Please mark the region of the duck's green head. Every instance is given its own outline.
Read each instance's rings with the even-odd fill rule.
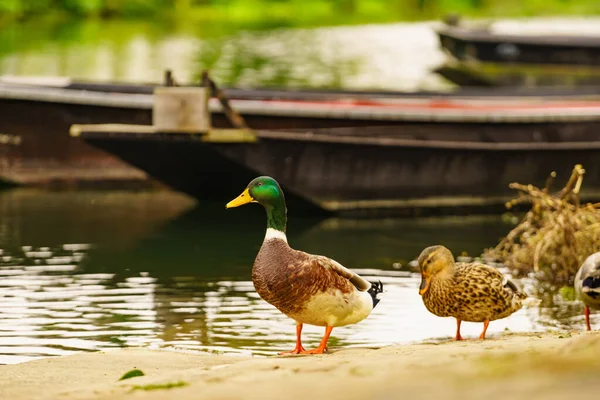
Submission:
[[[286,213],[287,213],[284,195],[281,188],[275,179],[267,176],[261,176],[251,181],[243,192],[235,199],[226,204],[226,208],[231,208],[240,206],[249,203],[259,203],[267,210],[267,223],[268,227],[285,233],[287,218]]]
[[[283,191],[276,180],[267,176],[262,176],[256,178],[250,182],[245,190],[236,198],[228,203],[227,203],[226,208],[231,208],[240,206],[249,203],[259,203],[265,207],[276,207],[282,204],[285,205]]]

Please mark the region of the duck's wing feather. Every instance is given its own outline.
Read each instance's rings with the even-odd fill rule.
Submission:
[[[348,280],[354,286],[360,291],[367,291],[371,288],[372,284],[354,272],[350,270],[334,260],[324,256],[312,256],[313,260],[317,262],[319,266],[340,276]]]
[[[496,268],[485,264],[477,263],[470,266],[465,265],[466,269],[476,267],[480,273],[484,274],[485,277],[491,281],[496,281],[497,283],[501,283],[502,288],[510,291],[519,298],[524,299],[527,297],[526,293],[517,286],[514,282],[509,279]]]

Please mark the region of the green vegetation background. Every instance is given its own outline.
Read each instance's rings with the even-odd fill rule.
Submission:
[[[159,18],[170,19],[174,18],[197,22],[208,21],[214,22],[219,21],[236,24],[267,24],[273,26],[311,26],[386,22],[440,18],[449,13],[459,13],[466,16],[477,17],[509,17],[541,15],[587,15],[600,14],[600,0],[595,0],[0,0],[0,24],[9,22],[26,20],[33,17],[54,18]]]

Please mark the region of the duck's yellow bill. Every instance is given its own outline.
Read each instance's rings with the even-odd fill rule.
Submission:
[[[420,286],[419,294],[422,295],[426,293],[429,288],[430,284],[430,280],[427,278],[423,276],[422,275],[422,280]]]
[[[254,198],[250,195],[248,188],[246,188],[242,194],[241,194],[236,198],[228,203],[227,202],[226,208],[232,208],[240,206],[248,203],[255,202]]]

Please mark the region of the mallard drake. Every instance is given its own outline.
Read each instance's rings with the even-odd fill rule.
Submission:
[[[585,313],[587,330],[591,332],[590,317],[590,308],[596,309],[600,309],[600,251],[589,256],[583,263],[577,273],[575,278],[574,285],[578,296],[585,305]]]
[[[252,271],[252,279],[257,292],[261,297],[291,319],[296,321],[296,345],[294,349],[280,354],[323,354],[327,349],[327,342],[333,328],[357,323],[366,318],[379,301],[378,294],[382,292],[382,282],[371,283],[330,258],[309,254],[289,247],[286,235],[287,213],[286,204],[283,192],[276,180],[265,175],[251,181],[243,193],[227,204],[226,208],[236,207],[249,203],[259,203],[265,208],[267,216],[267,228],[265,237],[254,263]],[[324,336],[318,348],[306,351],[303,347],[301,341],[302,324],[307,324],[326,327]]]
[[[476,322],[483,322],[484,327],[479,339],[484,339],[490,321],[507,317],[522,307],[522,301],[528,296],[494,267],[475,262],[465,263],[461,262],[456,263],[451,252],[445,246],[431,246],[422,251],[418,259],[422,279],[419,292],[427,309],[432,313],[441,317],[456,317],[457,323],[456,340],[462,340],[460,332],[461,321]]]

